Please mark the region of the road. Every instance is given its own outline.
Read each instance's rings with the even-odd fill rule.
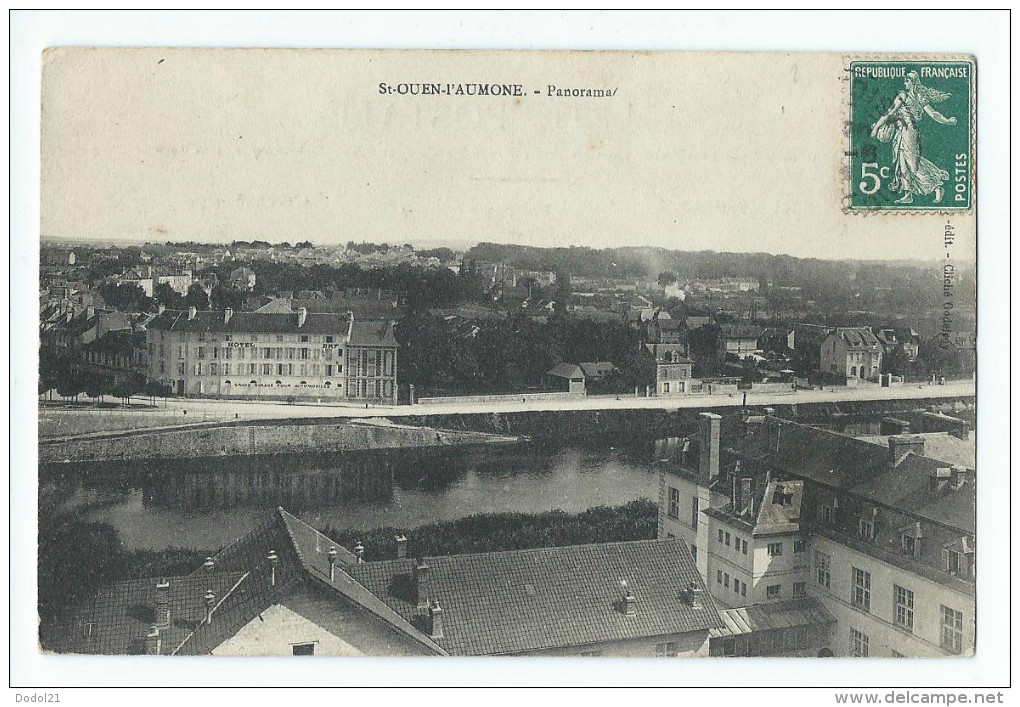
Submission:
[[[666,409],[738,406],[744,402],[742,393],[717,395],[694,395],[668,398],[606,397],[575,398],[558,400],[498,401],[365,407],[345,404],[286,403],[265,401],[169,399],[154,409],[75,410],[46,408],[39,409],[40,437],[69,437],[83,434],[143,428],[178,427],[202,423],[275,419],[332,418],[370,418],[427,415],[617,409]],[[975,395],[974,381],[951,381],[944,385],[904,385],[892,387],[842,388],[767,394],[747,393],[747,405],[758,406],[855,401],[966,397]]]

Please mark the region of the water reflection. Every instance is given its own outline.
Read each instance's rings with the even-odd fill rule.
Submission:
[[[388,525],[410,528],[438,520],[450,520],[483,512],[534,512],[560,509],[574,513],[593,506],[624,503],[637,498],[657,497],[656,449],[652,441],[640,441],[622,447],[603,442],[571,447],[549,447],[529,444],[407,450],[382,450],[319,455],[54,465],[40,468],[40,506],[72,511],[88,520],[112,523],[127,548],[158,548],[174,546],[214,549],[236,538],[264,509],[282,505],[314,525],[368,529]]]

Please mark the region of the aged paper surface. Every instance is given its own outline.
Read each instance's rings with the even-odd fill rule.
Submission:
[[[384,51],[66,47],[42,55],[41,218],[44,299],[43,340],[63,352],[77,317],[93,317],[96,304],[59,302],[82,291],[138,284],[152,301],[127,324],[147,389],[120,396],[164,415],[151,438],[131,425],[76,409],[80,398],[40,385],[40,503],[71,504],[74,520],[112,527],[127,550],[163,556],[105,576],[94,606],[59,606],[42,648],[68,653],[218,655],[430,655],[942,657],[975,653],[975,503],[976,157],[975,60],[962,54]],[[581,512],[644,499],[651,507],[649,538],[602,536],[545,547],[469,544],[440,551],[416,537],[420,528],[485,512]],[[524,349],[559,331],[594,333],[575,323],[598,315],[606,332],[629,330],[648,358],[648,380],[632,378],[619,359],[602,371],[596,346],[559,342],[541,378],[485,367],[502,352],[471,343],[526,321],[503,346]],[[646,493],[613,485],[540,487],[528,474],[544,469],[616,464],[616,446],[626,436],[646,438]],[[380,450],[519,443],[526,439],[570,448],[523,459],[451,457],[438,464]],[[418,303],[406,265],[417,273],[448,269],[488,284],[471,296]],[[352,457],[360,469],[391,476],[383,500],[348,497]],[[317,299],[353,302],[336,340]],[[107,479],[73,488],[60,462]],[[306,431],[324,420],[355,431],[341,440]],[[486,477],[516,480],[459,496],[450,491]],[[114,269],[67,261],[74,250],[120,264]],[[183,297],[169,307],[155,295],[163,283]],[[353,331],[373,321],[376,340],[358,343]],[[576,604],[588,580],[608,591]],[[256,316],[294,323],[244,329]],[[378,293],[371,313],[358,298],[363,287]],[[314,452],[329,458],[298,467],[292,459]],[[84,343],[80,368],[100,365]],[[236,306],[218,288],[228,281],[239,293]],[[392,295],[394,310],[377,317],[378,302]],[[468,344],[438,346],[434,331]],[[601,270],[583,260],[606,248]],[[367,254],[361,243],[401,246]],[[100,614],[131,624],[112,631]],[[438,383],[429,368],[455,371]],[[428,345],[436,356],[409,360]],[[208,299],[191,305],[196,284]],[[300,429],[281,443],[278,429]]]

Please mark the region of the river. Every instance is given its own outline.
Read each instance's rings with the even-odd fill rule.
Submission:
[[[640,498],[658,499],[658,458],[663,447],[646,440],[623,447],[600,442],[554,448],[529,444],[364,452],[339,455],[297,455],[266,457],[55,465],[40,469],[40,506],[73,512],[86,520],[111,524],[117,531],[126,550],[171,548],[216,549],[245,533],[265,510],[280,505],[314,526],[365,529],[386,526],[406,528],[483,513],[503,512],[580,511],[600,505],[616,505]]]

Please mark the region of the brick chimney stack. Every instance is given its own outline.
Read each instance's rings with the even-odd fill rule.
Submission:
[[[231,318],[232,318],[233,312],[232,308],[228,307],[224,311],[224,324],[229,323]]]
[[[401,534],[395,535],[396,551],[396,555],[397,559],[405,559],[407,552],[407,538]]]
[[[430,605],[430,601],[428,595],[429,588],[428,584],[430,568],[426,561],[422,558],[415,561],[413,572],[413,579],[417,602],[417,609],[419,614],[426,613]]]
[[[354,552],[357,558],[357,563],[359,564],[364,563],[363,555],[364,556],[365,549],[362,543],[359,540],[354,547]]]
[[[302,307],[298,309],[298,326],[299,328],[304,326],[307,316],[307,307]]]
[[[895,467],[911,452],[919,456],[923,456],[925,448],[924,440],[921,436],[901,435],[889,436],[890,463]]]
[[[211,624],[215,602],[215,595],[211,590],[207,590],[203,598],[206,609],[205,620],[207,624]]]
[[[196,319],[197,311],[196,307],[192,306],[190,306],[188,312],[188,321]]]
[[[690,606],[695,609],[703,607],[703,591],[696,582],[692,580],[685,591],[686,599]]]
[[[330,581],[334,581],[335,577],[335,568],[338,552],[335,546],[331,545],[327,553],[327,555],[329,562],[329,575]]]
[[[215,563],[212,557],[207,557],[203,564],[203,569],[208,573],[212,573],[215,568]]]
[[[623,614],[627,616],[635,616],[637,613],[637,598],[629,587],[627,587],[621,601],[620,607]]]
[[[713,413],[704,412],[699,415],[699,471],[701,479],[705,482],[710,483],[715,481],[719,474],[719,466],[720,460],[719,456],[721,425],[721,416]]]

